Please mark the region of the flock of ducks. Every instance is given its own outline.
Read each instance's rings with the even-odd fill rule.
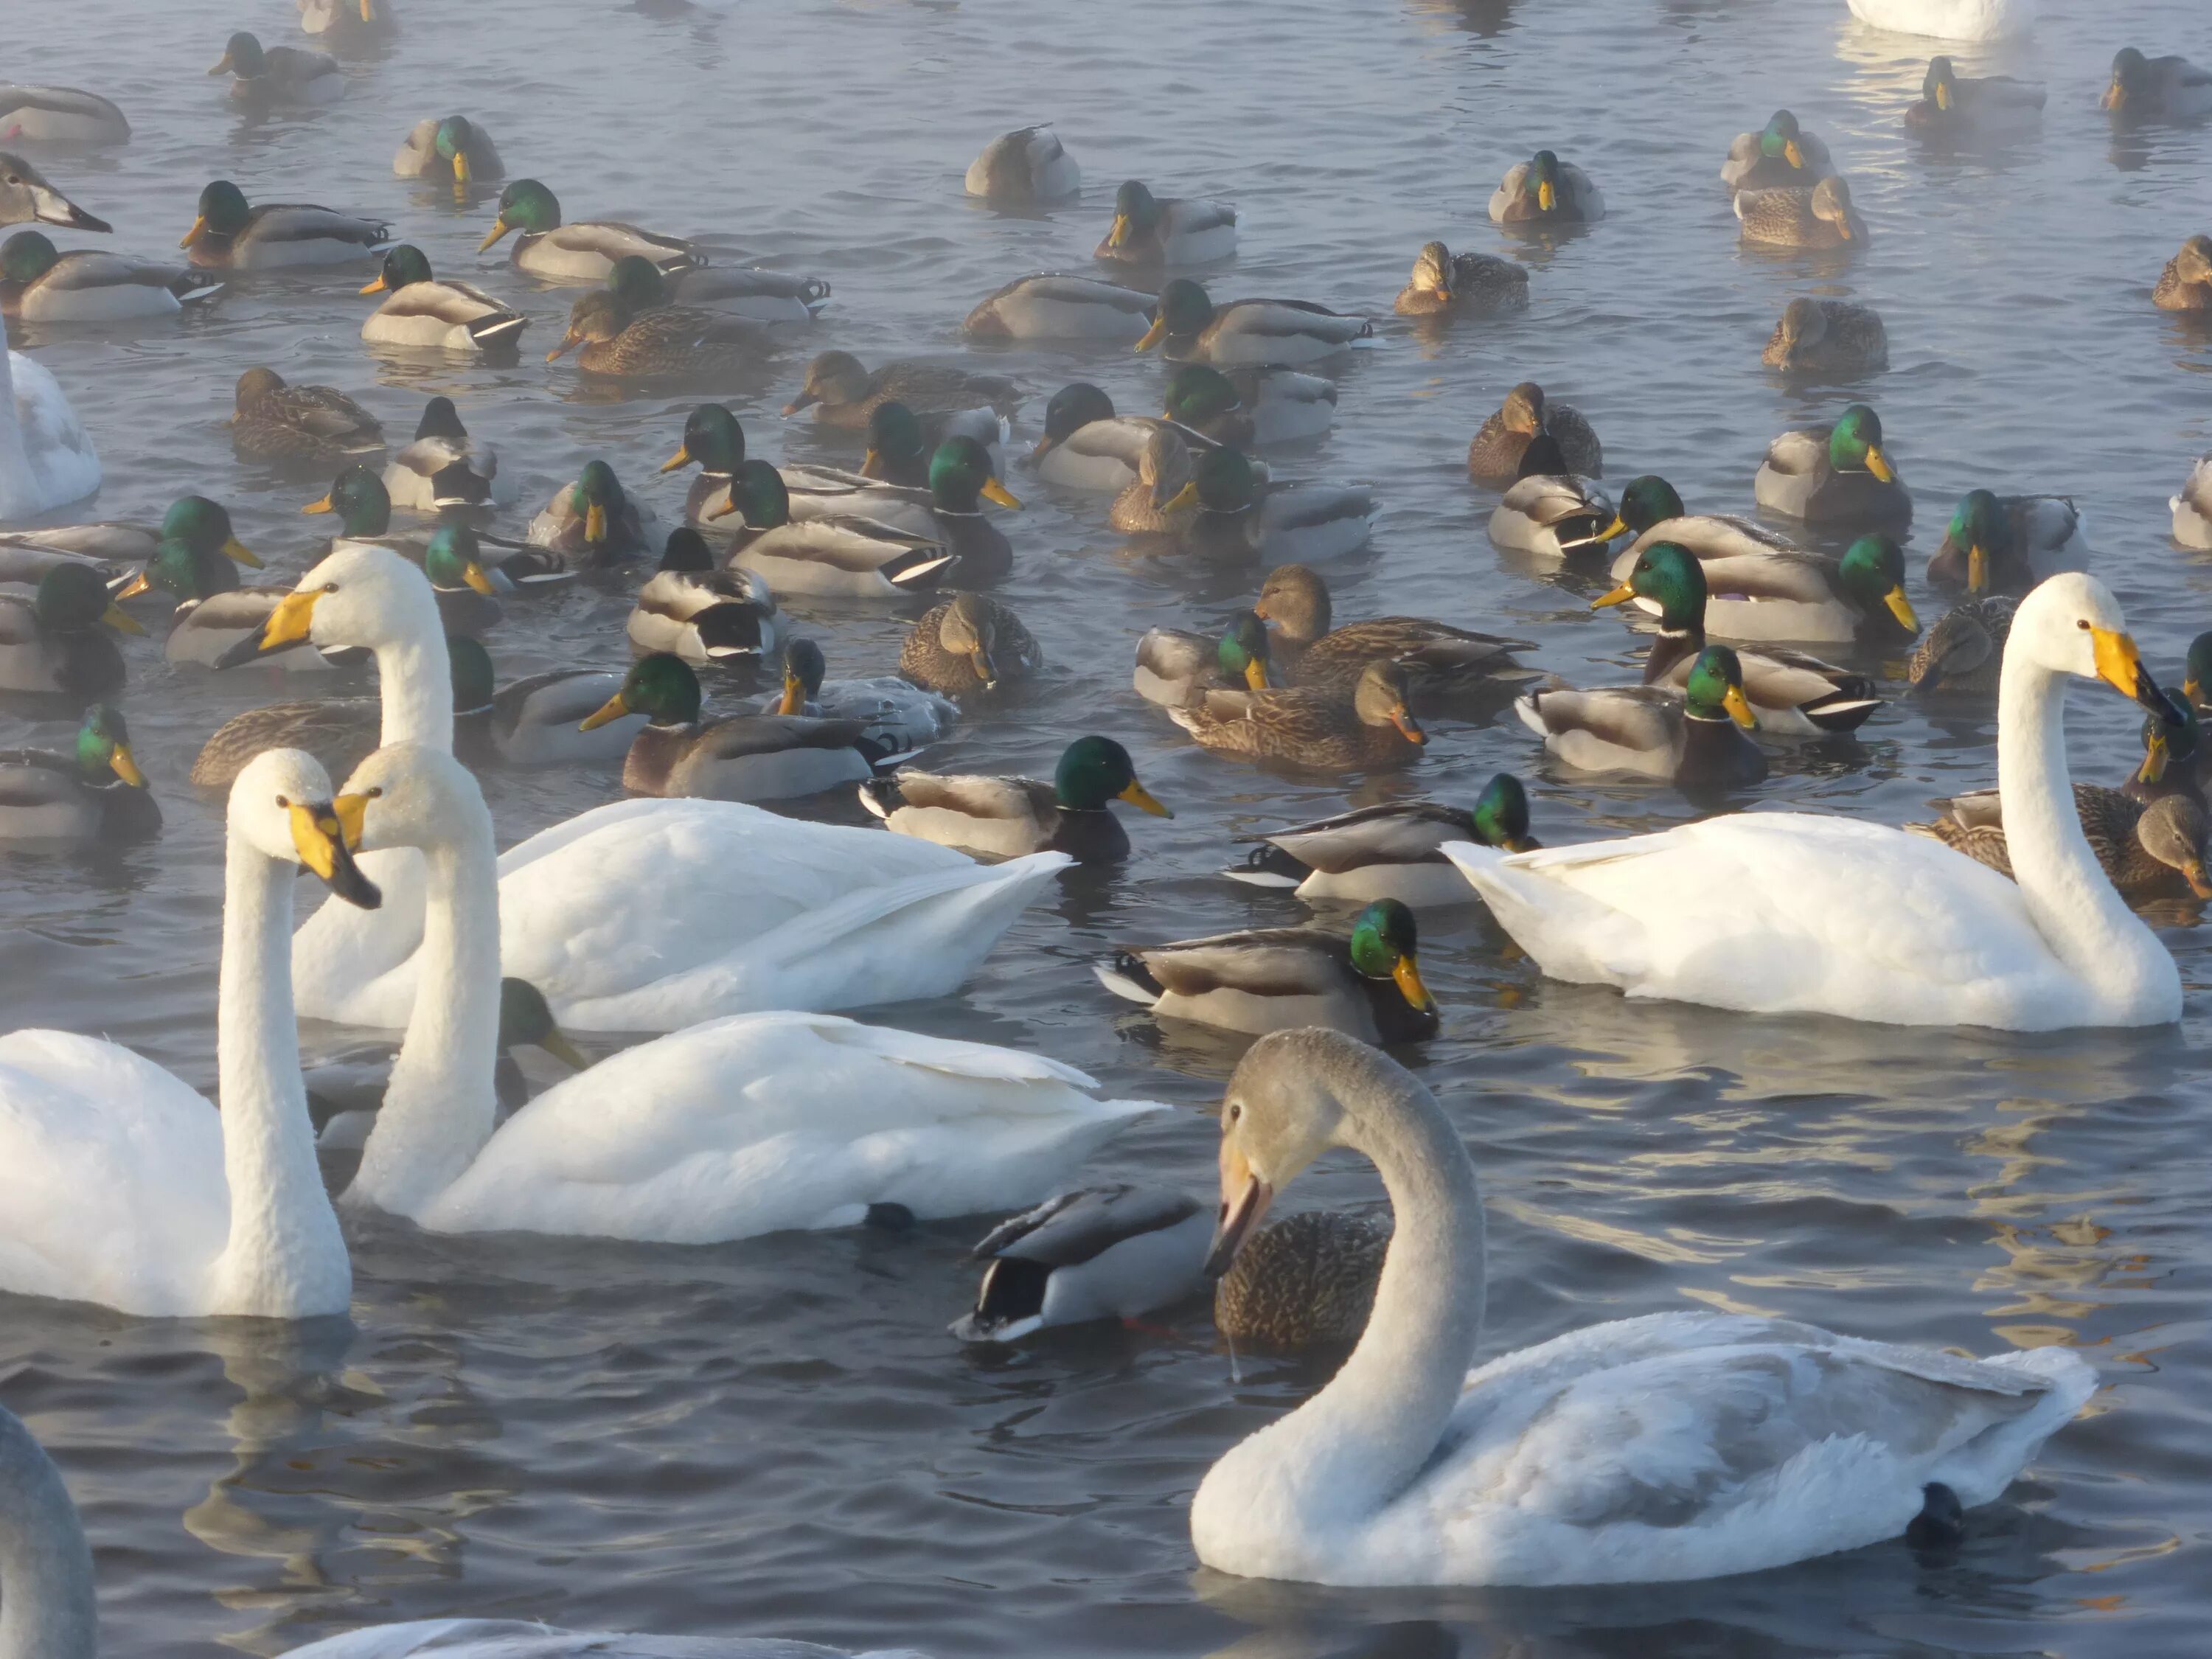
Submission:
[[[1340,619],[1322,567],[1367,544],[1378,503],[1364,486],[1280,479],[1254,453],[1327,431],[1337,415],[1332,366],[1375,338],[1374,320],[1296,300],[1217,298],[1188,273],[1235,252],[1237,209],[1126,182],[1088,273],[1022,276],[973,307],[968,335],[1157,352],[1170,364],[1159,415],[1127,415],[1087,381],[1051,393],[1025,467],[1164,556],[1251,574],[1251,603],[1220,628],[1152,630],[1134,643],[1133,689],[1206,750],[1323,775],[1417,765],[1437,726],[1513,713],[1567,767],[1667,779],[1694,795],[1756,789],[1771,744],[1856,729],[1883,692],[1801,646],[1911,647],[1916,688],[1998,701],[1998,782],[1906,829],[1809,812],[1725,813],[1650,836],[1544,846],[1520,780],[1500,773],[1470,808],[1415,799],[1253,835],[1227,878],[1359,910],[1352,922],[1127,945],[1095,966],[1103,986],[1155,1013],[1255,1036],[1224,1095],[1218,1212],[1182,1191],[1064,1184],[1088,1156],[1163,1104],[1103,1097],[1091,1078],[1042,1055],[859,1024],[836,1011],[953,993],[1060,869],[1131,854],[1119,807],[1169,816],[1109,735],[1069,744],[1049,778],[948,775],[906,763],[959,721],[993,718],[1045,664],[1037,638],[990,588],[1015,566],[1007,447],[1027,389],[967,366],[817,353],[787,405],[862,452],[856,471],[766,462],[722,404],[692,408],[663,472],[693,473],[672,523],[595,457],[509,538],[499,459],[441,396],[401,446],[343,392],[246,369],[231,428],[240,457],[322,477],[337,534],[296,581],[266,585],[218,501],[186,495],[155,526],[81,523],[0,534],[0,685],[82,711],[72,747],[0,754],[0,837],[76,842],[160,833],[121,709],[129,635],[161,609],[169,661],[316,672],[373,655],[378,695],[278,702],[212,732],[191,778],[228,795],[217,1060],[222,1109],[119,1044],[54,1030],[0,1036],[0,1287],[155,1316],[343,1315],[352,1279],[338,1206],[372,1207],[442,1232],[515,1230],[681,1243],[1003,1211],[962,1338],[1012,1342],[1055,1323],[1146,1314],[1213,1282],[1220,1328],[1247,1341],[1356,1346],[1327,1388],[1217,1462],[1191,1504],[1199,1559],[1226,1572],[1345,1584],[1634,1582],[1743,1571],[1891,1538],[1950,1539],[2093,1391],[2092,1367],[2060,1347],[1972,1361],[1745,1316],[1674,1313],[1593,1328],[1472,1370],[1483,1312],[1482,1212],[1466,1146],[1425,1086],[1379,1049],[1439,1029],[1419,965],[1417,912],[1479,899],[1547,975],[1726,1008],[2026,1030],[2174,1020],[2181,980],[2129,900],[2212,888],[2205,862],[2212,634],[2171,693],[2145,668],[2067,499],[1969,492],[1924,574],[1956,599],[1923,631],[1897,538],[1913,516],[1897,447],[1869,404],[1772,441],[1750,484],[1765,511],[1850,543],[1833,556],[1637,476],[1610,496],[1592,423],[1531,382],[1515,386],[1468,447],[1497,544],[1607,577],[1600,598],[1655,623],[1639,684],[1576,688],[1530,664],[1540,644],[1407,615]],[[543,181],[513,179],[484,129],[460,114],[416,124],[392,162],[398,176],[502,188],[482,244],[540,282],[585,286],[548,358],[621,386],[712,385],[813,325],[830,291],[817,277],[714,266],[689,241],[615,221],[572,220]],[[27,322],[100,324],[200,307],[252,272],[359,264],[370,343],[512,359],[530,319],[365,216],[264,201],[222,179],[201,191],[180,267],[12,234],[0,247],[0,309]],[[21,1424],[0,1411],[0,1511],[47,1566],[0,1552],[7,1625],[47,1659],[93,1654],[89,1556],[65,1490]],[[1839,250],[1870,237],[1828,147],[1786,110],[1731,144],[1721,170],[1747,241]],[[626,673],[562,669],[501,687],[481,640],[551,586],[639,568]],[[98,489],[97,455],[52,376],[10,353],[0,391],[0,519],[50,515]],[[325,1185],[295,1022],[304,1016],[404,1032],[376,1106],[325,1133],[360,1159],[336,1206]],[[498,852],[474,766],[620,768],[625,795]],[[1526,269],[1426,242],[1394,310],[1429,327],[1526,307]],[[2074,785],[2063,760],[2062,696],[2072,679],[2104,682],[2144,708],[2144,760],[2122,786]],[[1801,297],[1777,323],[1765,362],[1836,377],[1882,369],[1887,335],[1868,307]],[[839,680],[786,599],[914,604],[895,672]],[[1575,162],[1540,149],[1499,181],[1489,216],[1521,234],[1602,218],[1602,193]],[[994,138],[966,173],[969,191],[1004,204],[1071,201],[1082,172],[1048,126]],[[2043,88],[1960,76],[1939,56],[1905,122],[1971,138],[2038,118]],[[1324,1212],[1261,1227],[1273,1198],[1331,1146],[1369,1157],[1390,1194],[1395,1228]],[[212,68],[242,100],[318,103],[343,83],[335,58],[239,33]],[[131,124],[92,92],[3,87],[0,132],[21,143],[124,144]],[[2124,50],[2104,102],[2134,118],[2212,113],[2212,76]],[[501,1652],[519,1626],[467,1620],[336,1637],[301,1653]],[[0,222],[109,232],[14,152],[0,155]],[[2212,310],[2212,241],[2192,237],[2157,284],[2161,307]],[[311,34],[392,28],[384,0],[299,0]],[[757,806],[850,787],[880,829],[814,823]],[[2212,456],[2172,501],[2177,540],[2212,546]],[[1850,0],[1861,15],[1969,9],[2009,27],[2010,0]],[[583,1068],[531,1100],[511,1064],[520,1045]],[[732,667],[769,673],[757,708],[706,712]],[[560,1025],[647,1037],[586,1068]],[[538,1632],[532,1652],[584,1652],[605,1638]],[[331,896],[295,927],[299,867]]]

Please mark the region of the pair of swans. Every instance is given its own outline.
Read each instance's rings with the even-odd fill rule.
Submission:
[[[1937,842],[1887,826],[1801,811],[1740,812],[1651,834],[1516,854],[1459,842],[1443,848],[1516,941],[1550,976],[1751,1012],[1817,1012],[1893,1024],[1975,1025],[2025,1031],[2172,1023],[2182,1012],[2182,983],[2172,957],[2106,878],[2080,826],[2064,754],[2063,696],[2071,678],[2100,680],[2160,713],[2167,700],[2142,667],[2116,599],[2094,577],[2065,572],[2048,578],[2020,602],[2005,647],[1999,691],[1998,784],[2015,882]]]
[[[949,994],[966,980],[1014,919],[1068,857],[1039,853],[987,866],[937,844],[848,827],[796,822],[741,803],[649,798],[599,807],[522,842],[499,860],[499,936],[504,972],[538,985],[564,1025],[606,1031],[666,1031],[729,1013],[769,1009],[839,1010]],[[376,655],[382,701],[381,743],[452,750],[451,682],[434,591],[422,574],[387,548],[349,543],[311,569],[236,659],[303,640],[320,648],[364,647]],[[386,896],[375,914],[327,904],[299,930],[293,966],[298,1011],[304,1017],[393,1029],[406,1024],[422,975],[424,871],[419,857],[386,854],[363,865]]]

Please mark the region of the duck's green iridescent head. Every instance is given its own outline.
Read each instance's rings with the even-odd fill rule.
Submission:
[[[1222,514],[1240,514],[1252,507],[1256,501],[1257,489],[1254,471],[1249,459],[1237,448],[1224,445],[1199,457],[1194,469],[1193,481],[1201,510]]]
[[[629,714],[644,714],[652,726],[686,725],[698,720],[702,696],[696,674],[690,665],[672,654],[658,652],[641,658],[631,666],[620,689],[606,703],[579,724],[580,731],[590,731]]]
[[[1518,853],[1536,849],[1540,844],[1531,836],[1528,800],[1522,782],[1513,774],[1501,772],[1492,778],[1479,798],[1472,812],[1480,844]]]
[[[1413,912],[1396,899],[1381,899],[1367,906],[1357,918],[1349,943],[1349,957],[1353,969],[1367,979],[1394,981],[1407,1003],[1418,1012],[1433,1012],[1436,1006],[1421,979],[1418,964],[1418,933]]]
[[[1548,149],[1540,149],[1532,157],[1522,183],[1522,196],[1534,198],[1540,211],[1552,212],[1558,204],[1562,190],[1560,165],[1555,153]]]
[[[1136,343],[1135,349],[1142,352],[1168,337],[1186,337],[1202,332],[1213,319],[1213,307],[1205,289],[1194,280],[1178,277],[1169,282],[1160,291],[1156,307],[1154,321],[1146,335]]]
[[[1869,406],[1855,404],[1845,410],[1832,428],[1829,444],[1829,464],[1838,472],[1865,471],[1884,483],[1894,483],[1895,473],[1881,448],[1882,429],[1878,417]]]
[[[2202,707],[2212,702],[2212,631],[2207,631],[2192,639],[2186,655],[2184,686],[2185,695],[2192,705]]]
[[[487,649],[474,636],[447,635],[450,677],[456,718],[489,712],[494,701],[495,687],[495,670]]]
[[[1269,635],[1264,621],[1254,610],[1237,612],[1217,644],[1216,663],[1225,677],[1242,678],[1249,689],[1257,690],[1269,688]]]
[[[980,511],[979,501],[983,498],[1009,508],[1018,508],[1022,503],[992,474],[989,453],[976,439],[956,434],[940,444],[931,461],[929,480],[933,505],[941,513],[973,514]]]
[[[233,236],[245,228],[251,216],[251,207],[243,191],[232,181],[219,179],[207,185],[199,196],[195,222],[179,246],[190,246],[204,231],[223,236]]]
[[[710,404],[696,406],[686,418],[683,441],[678,451],[659,469],[664,474],[696,463],[707,475],[732,476],[745,459],[745,442],[741,425],[732,412],[724,405]]]
[[[204,600],[239,587],[235,566],[217,550],[198,547],[177,538],[165,538],[140,574],[115,594],[118,600],[132,599],[157,586],[181,601]]]
[[[1923,81],[1923,99],[1935,105],[1938,110],[1948,112],[1955,107],[1957,100],[1957,82],[1952,61],[1948,56],[1937,55],[1931,59]]]
[[[386,252],[378,276],[358,290],[362,295],[395,292],[413,283],[434,282],[434,278],[430,263],[422,250],[411,244],[401,243]]]
[[[1947,540],[1967,550],[1967,592],[1974,596],[1988,592],[1993,583],[1990,568],[1993,560],[2010,549],[2011,527],[1995,493],[1978,488],[1960,500],[1948,528]]]
[[[511,182],[502,190],[493,228],[480,244],[478,252],[486,251],[510,232],[519,231],[529,234],[542,234],[558,228],[561,223],[560,206],[553,192],[538,179],[526,179]]]
[[[1055,392],[1046,406],[1042,435],[1032,453],[1033,459],[1043,454],[1093,422],[1113,419],[1116,412],[1109,397],[1100,387],[1087,382],[1074,382]]]
[[[1238,410],[1242,401],[1232,382],[1218,370],[1203,363],[1180,366],[1170,380],[1165,398],[1164,416],[1186,425],[1199,426],[1218,416]]]
[[[148,785],[131,751],[126,721],[119,710],[106,703],[94,703],[86,711],[76,743],[76,758],[80,769],[88,781],[103,782],[111,775],[132,787],[143,788]]]
[[[1160,221],[1164,209],[1144,183],[1132,179],[1122,183],[1117,190],[1114,220],[1108,240],[1108,246],[1118,248],[1125,245],[1133,234],[1154,228]]]
[[[1174,814],[1149,793],[1137,781],[1131,758],[1123,745],[1109,738],[1093,735],[1079,738],[1066,748],[1054,772],[1055,802],[1066,811],[1103,811],[1115,799],[1126,801],[1156,817],[1172,817]]]
[[[42,276],[58,262],[59,255],[53,243],[44,234],[33,229],[16,232],[0,244],[0,281],[14,283],[29,283]]]
[[[434,134],[433,147],[437,156],[450,165],[457,189],[469,184],[471,163],[467,153],[477,135],[473,125],[465,116],[453,115],[441,120]]]
[[[1759,148],[1762,156],[1783,158],[1792,169],[1803,169],[1805,162],[1801,143],[1802,133],[1797,118],[1787,108],[1776,111],[1759,136]]]
[[[1887,534],[1875,533],[1860,537],[1847,550],[1838,562],[1837,581],[1843,594],[1863,616],[1876,617],[1886,611],[1909,636],[1917,635],[1920,624],[1905,589],[1905,570],[1904,554],[1895,541]]]
[[[210,498],[195,495],[177,498],[166,512],[161,526],[161,538],[182,541],[197,550],[217,552],[247,568],[260,568],[264,562],[236,538],[228,510]]]
[[[206,72],[210,76],[228,73],[242,78],[252,78],[265,72],[266,62],[264,51],[256,35],[241,30],[228,37],[223,56]]]
[[[605,283],[605,289],[614,295],[626,313],[634,314],[668,304],[670,296],[665,273],[649,259],[641,255],[625,255],[614,261]]]
[[[791,521],[788,489],[778,470],[757,459],[744,460],[734,473],[723,501],[708,512],[710,520],[739,514],[744,527],[756,531],[775,529]]]
[[[340,520],[340,535],[355,539],[374,539],[388,533],[392,501],[379,473],[368,467],[356,464],[341,472],[326,495],[301,509],[304,514],[337,514]]]
[[[1669,482],[1656,475],[1644,475],[1632,480],[1622,491],[1618,515],[1599,539],[1607,540],[1624,533],[1638,537],[1661,523],[1686,515],[1680,498]]]
[[[508,976],[501,979],[498,1046],[502,1054],[514,1048],[526,1046],[540,1048],[576,1070],[588,1070],[590,1062],[559,1030],[545,996],[533,983],[521,978]]]
[[[826,674],[826,659],[817,644],[810,638],[799,637],[790,640],[785,647],[783,696],[776,712],[786,714],[803,714],[805,704],[817,696]]]
[[[920,420],[906,404],[892,398],[878,404],[870,411],[862,472],[873,477],[880,467],[889,466],[910,466],[921,459],[926,444]],[[933,483],[935,470],[933,459],[931,474]]]
[[[2200,723],[2190,697],[2177,699],[2169,696],[2165,700],[2172,714],[2154,711],[2146,715],[2141,734],[2145,757],[2136,775],[2139,782],[2153,786],[2163,781],[2169,766],[2177,763],[2193,769],[2201,738]]]
[[[486,596],[495,595],[496,588],[482,562],[480,542],[474,529],[465,523],[452,522],[441,525],[427,544],[422,567],[434,587],[451,591],[465,587]]]
[[[2133,100],[2145,95],[2150,88],[2152,77],[2148,60],[2139,49],[2129,46],[2119,50],[2113,59],[2112,80],[2103,100],[2105,107],[2110,110],[2122,110]]]
[[[600,459],[586,463],[569,494],[570,509],[585,519],[585,538],[588,544],[597,545],[608,540],[611,526],[627,506],[626,496],[611,465]]]
[[[33,613],[40,624],[47,631],[59,633],[82,632],[102,623],[128,634],[143,634],[143,627],[113,604],[108,588],[93,566],[69,562],[53,567],[42,576],[33,595]]]
[[[1686,548],[1672,541],[1655,541],[1642,550],[1626,580],[1593,601],[1593,609],[1616,605],[1634,599],[1658,605],[1663,627],[1675,631],[1701,625],[1708,598],[1708,584],[1700,562]]]
[[[1711,720],[1730,719],[1747,731],[1756,726],[1756,717],[1744,692],[1741,661],[1736,653],[1725,646],[1708,646],[1693,663],[1686,688],[1686,710],[1692,718]]]

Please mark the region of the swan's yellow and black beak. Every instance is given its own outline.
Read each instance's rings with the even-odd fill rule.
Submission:
[[[2130,634],[2090,626],[2095,676],[2131,699],[2142,702],[2148,677],[2143,672],[2137,647]]]
[[[1234,1128],[1225,1131],[1219,1155],[1220,1203],[1216,1231],[1202,1271],[1207,1278],[1218,1278],[1229,1268],[1241,1248],[1256,1229],[1267,1212],[1273,1196],[1272,1186],[1258,1177],[1234,1139]]]
[[[597,729],[632,712],[623,692],[618,691],[598,709],[580,722],[578,730],[585,732]]]
[[[1916,613],[1902,586],[1893,586],[1883,598],[1890,612],[1899,623],[1911,632],[1917,634],[1920,628]]]
[[[1134,779],[1119,793],[1117,799],[1127,802],[1152,815],[1171,819],[1174,816],[1172,811],[1155,798]]]
[[[257,651],[265,652],[287,645],[306,642],[310,639],[313,610],[322,593],[321,588],[287,594],[270,613],[254,639]]]
[[[122,782],[132,787],[143,788],[147,787],[145,777],[137,764],[127,744],[118,743],[113,745],[109,759],[110,768]]]
[[[301,860],[341,898],[367,910],[380,905],[380,890],[361,872],[352,856],[350,842],[358,841],[359,814],[366,798],[354,795],[327,805],[291,804],[289,809],[292,840]],[[349,804],[353,812],[354,834],[349,837],[343,815]]]
[[[1758,726],[1756,714],[1741,686],[1729,686],[1723,697],[1723,708],[1738,726],[1747,731],[1753,729]]]
[[[1893,470],[1878,446],[1869,446],[1866,456],[1866,466],[1868,471],[1881,482],[1887,483],[1893,483],[1895,478]]]
[[[1632,584],[1623,582],[1592,601],[1592,608],[1607,608],[1620,605],[1633,599],[1636,596]]]
[[[1019,509],[1023,504],[997,477],[988,477],[982,484],[980,492],[983,498],[1002,507],[1012,509]]]

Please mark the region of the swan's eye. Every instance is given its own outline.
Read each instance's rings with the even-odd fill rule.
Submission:
[[[1241,1103],[1232,1103],[1229,1108],[1227,1115],[1228,1121],[1233,1124],[1240,1120],[1242,1110]]]
[[[285,796],[279,794],[275,798],[276,806],[280,809],[288,809],[290,804]]]
[[[331,593],[339,591],[338,585],[333,582],[325,584],[322,591],[325,593]]]
[[[374,787],[366,792],[367,799],[381,799],[385,793],[380,787]]]
[[[2083,631],[2089,631],[2094,624],[2087,619],[2084,618],[2077,621],[2077,627]]]

